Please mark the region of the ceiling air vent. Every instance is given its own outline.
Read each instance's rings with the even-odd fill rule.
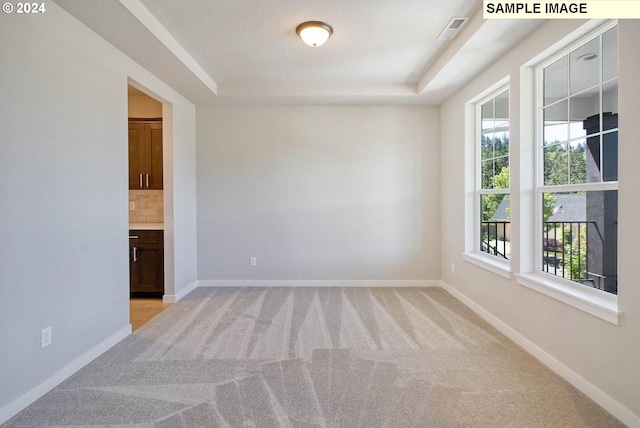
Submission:
[[[464,25],[469,18],[467,17],[459,17],[457,18],[452,18],[449,22],[445,27],[438,37],[438,39],[443,40],[449,40],[453,39],[458,32]]]

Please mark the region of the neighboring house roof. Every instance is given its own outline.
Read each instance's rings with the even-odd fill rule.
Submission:
[[[556,194],[556,201],[555,210],[558,212],[549,217],[548,221],[554,221],[558,222],[565,221],[586,221],[587,218],[586,213],[586,194]]]
[[[556,201],[555,208],[557,213],[552,215],[547,221],[555,221],[559,222],[564,221],[586,221],[586,194],[555,194]],[[500,221],[508,221],[509,217],[506,210],[510,207],[510,200],[508,197],[504,197],[493,215],[491,220]]]
[[[500,203],[491,219],[493,221],[509,221],[509,215],[507,214],[507,210],[510,206],[510,198],[505,195]]]

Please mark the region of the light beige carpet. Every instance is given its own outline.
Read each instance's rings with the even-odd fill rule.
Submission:
[[[2,426],[7,427],[67,427],[76,426],[163,427],[573,427],[615,427],[624,425],[502,335],[442,289],[434,288],[244,288],[198,288]]]

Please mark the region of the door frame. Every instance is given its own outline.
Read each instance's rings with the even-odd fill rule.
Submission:
[[[163,164],[163,222],[164,226],[163,230],[164,240],[164,284],[163,303],[174,303],[176,300],[175,294],[174,241],[174,208],[173,167],[173,104],[169,102],[159,95],[142,84],[128,77],[127,84],[139,90],[162,104]]]

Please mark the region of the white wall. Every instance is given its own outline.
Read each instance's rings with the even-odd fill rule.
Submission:
[[[361,106],[227,106],[198,111],[197,121],[198,195],[198,279],[203,280],[426,280],[439,278],[439,184],[439,119],[437,109],[421,107]],[[249,267],[249,259],[257,256],[257,267]]]
[[[168,126],[167,130],[173,133],[173,143],[171,149],[165,143],[163,155],[167,155],[170,150],[171,162],[169,166],[166,156],[164,160],[165,171],[171,166],[171,185],[167,186],[168,175],[164,174],[165,186],[164,192],[165,210],[165,245],[169,244],[169,250],[173,252],[173,261],[170,253],[165,248],[165,301],[171,302],[180,299],[197,285],[197,240],[196,185],[196,111],[194,106],[190,104],[182,106],[174,105],[164,104],[163,117],[172,117],[171,124],[163,120],[163,129]],[[170,282],[166,280],[167,276],[171,277]],[[173,294],[170,287],[173,283]]]
[[[530,154],[523,151],[519,133],[525,118],[520,118],[520,99],[531,95],[520,93],[520,66],[547,49],[582,23],[575,21],[549,21],[441,106],[442,160],[442,220],[442,277],[447,284],[510,328],[558,364],[567,367],[577,375],[576,379],[608,409],[634,426],[640,425],[640,359],[640,288],[637,283],[640,276],[640,230],[637,226],[637,214],[640,210],[640,201],[637,196],[640,180],[637,168],[640,163],[640,145],[636,144],[640,131],[640,87],[636,84],[640,72],[640,54],[636,46],[640,35],[640,20],[620,21],[619,30],[620,121],[619,250],[619,306],[625,315],[617,326],[517,284],[515,278],[508,280],[462,260],[461,254],[464,250],[465,198],[465,130],[463,125],[466,103],[505,76],[511,77],[512,222],[515,230],[512,243],[512,268],[514,272],[528,272],[526,256],[518,251],[520,217],[533,218],[531,214],[520,210],[520,192],[527,192],[518,182],[519,173],[531,173]],[[532,108],[523,114],[534,114]],[[455,274],[449,268],[455,263]]]
[[[127,87],[128,77],[145,86],[171,107],[175,116],[172,135],[174,167],[167,179],[177,202],[175,209],[175,289],[185,288],[196,279],[195,261],[194,250],[185,251],[183,247],[196,245],[195,206],[195,186],[195,108],[178,94],[82,25],[53,3],[47,2],[45,14],[29,16],[0,14],[0,130],[0,276],[0,423],[60,379],[61,375],[103,344],[118,340],[130,331],[128,304],[129,279],[128,270]],[[40,349],[40,330],[47,326],[53,326],[53,344],[46,348]]]

